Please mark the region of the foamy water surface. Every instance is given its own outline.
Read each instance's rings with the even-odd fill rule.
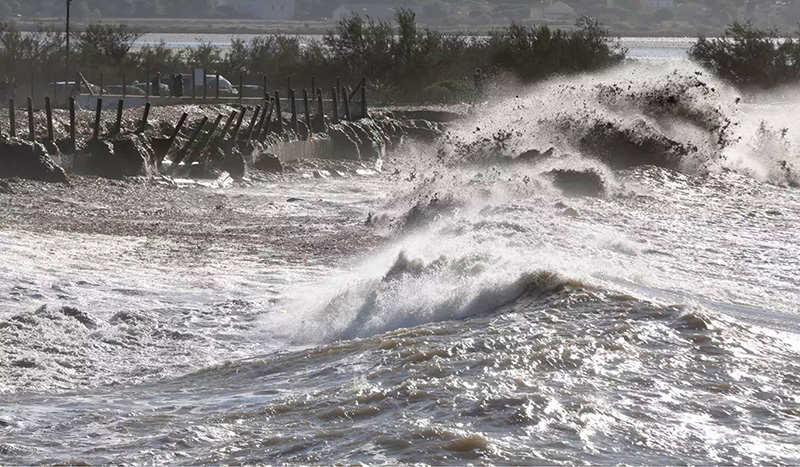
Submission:
[[[335,232],[342,213],[358,222],[368,219],[385,243],[374,250],[351,252],[345,262],[323,249],[306,252],[292,264],[270,259],[268,244],[260,261],[209,249],[198,264],[175,260],[176,245],[165,239],[4,230],[0,232],[0,454],[3,463],[390,463],[795,464],[800,462],[800,194],[794,169],[800,162],[800,129],[790,111],[757,95],[737,103],[737,93],[685,63],[630,65],[602,74],[540,84],[453,127],[446,140],[433,146],[408,144],[391,155],[399,173],[236,189],[236,196],[305,198],[291,208],[299,218],[314,218],[318,230]],[[649,166],[616,150],[591,149],[586,142],[599,125],[628,130],[643,142],[665,137],[678,144],[676,160]],[[560,168],[595,173],[604,184],[601,197],[573,196],[552,174]],[[551,148],[555,156],[524,162],[513,158],[526,150]],[[654,111],[660,95],[679,96],[664,110]]]

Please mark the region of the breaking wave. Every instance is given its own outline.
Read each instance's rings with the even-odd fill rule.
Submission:
[[[587,249],[607,248],[624,257],[646,256],[648,250],[623,239],[604,238],[569,200],[575,197],[606,198],[639,196],[624,180],[631,169],[653,165],[669,174],[702,176],[751,163],[747,176],[759,176],[777,184],[794,183],[793,160],[798,159],[789,146],[769,138],[768,127],[781,122],[780,118],[760,122],[758,132],[750,132],[753,119],[764,117],[733,90],[689,63],[627,65],[603,74],[551,81],[525,90],[512,99],[481,107],[469,119],[451,128],[439,144],[406,147],[397,177],[407,182],[406,189],[394,194],[378,212],[371,214],[367,222],[394,238],[392,246],[350,271],[290,302],[292,310],[303,310],[301,319],[282,326],[296,342],[317,342],[364,337],[406,327],[485,314],[536,293],[545,294],[577,287],[597,287],[601,290],[656,290],[664,287],[652,273],[657,262],[639,261],[636,267]],[[648,278],[646,287],[629,286],[632,272]],[[800,128],[782,131],[785,140]],[[776,154],[783,148],[781,161]]]

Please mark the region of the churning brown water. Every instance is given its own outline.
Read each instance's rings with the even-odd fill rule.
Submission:
[[[10,464],[64,463],[197,464],[205,463],[644,464],[798,464],[800,457],[800,192],[796,189],[800,134],[792,106],[751,100],[739,105],[733,92],[686,64],[630,65],[601,75],[545,83],[455,126],[445,140],[432,147],[407,145],[391,156],[394,173],[323,180],[303,179],[192,193],[198,209],[230,210],[229,223],[202,228],[208,242],[191,231],[203,222],[187,223],[180,241],[168,234],[77,233],[4,221],[0,234],[0,462]],[[65,203],[97,203],[97,223],[112,221],[114,198],[62,194]],[[0,195],[0,212],[14,213],[15,195]],[[551,148],[550,157],[514,158]],[[167,202],[178,196],[152,189]],[[176,213],[173,227],[187,221]]]

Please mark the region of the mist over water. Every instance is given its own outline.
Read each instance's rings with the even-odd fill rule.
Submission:
[[[77,239],[55,232],[40,236],[8,230],[1,233],[0,291],[8,298],[0,302],[0,334],[3,404],[0,414],[0,452],[11,463],[55,462],[214,463],[340,462],[467,463],[797,463],[800,459],[800,260],[799,139],[792,94],[742,96],[696,67],[677,62],[629,64],[600,74],[553,80],[483,104],[435,145],[407,144],[388,157],[397,171],[376,178],[304,183],[277,187],[312,201],[294,203],[287,215],[313,221],[319,230],[334,232],[342,222],[365,222],[384,240],[374,249],[352,252],[344,262],[320,248],[290,262],[237,259],[216,265],[228,252],[207,251],[208,274],[191,274],[196,265],[177,266],[168,253],[176,247],[157,240]],[[276,187],[263,186],[236,194],[268,198]],[[91,261],[83,257],[89,241],[97,252]],[[193,278],[182,285],[169,280],[177,276]],[[57,260],[48,265],[48,248]],[[78,311],[58,310],[65,303]]]

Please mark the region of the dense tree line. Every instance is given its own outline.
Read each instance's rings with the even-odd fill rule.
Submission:
[[[378,94],[397,100],[465,98],[475,90],[475,70],[481,68],[481,74],[510,74],[525,82],[542,79],[557,74],[591,71],[619,63],[626,55],[598,22],[583,18],[576,29],[569,31],[553,30],[547,27],[525,27],[517,25],[496,29],[486,38],[444,33],[418,26],[415,13],[406,9],[399,9],[394,22],[379,22],[356,16],[341,21],[322,39],[302,44],[299,37],[278,35],[260,36],[248,41],[234,39],[227,53],[210,43],[180,50],[170,48],[163,44],[135,49],[134,44],[140,35],[122,25],[91,24],[75,35],[72,69],[82,71],[90,81],[97,83],[102,73],[106,83],[119,83],[121,78],[145,80],[157,72],[167,75],[178,72],[186,73],[198,66],[211,73],[218,72],[233,79],[242,74],[259,83],[262,75],[270,76],[270,87],[282,89],[286,75],[298,77],[341,77],[351,80],[366,76]],[[53,81],[64,68],[64,34],[46,28],[32,34],[19,33],[9,22],[0,22],[0,67],[18,77],[34,76],[42,84]]]

